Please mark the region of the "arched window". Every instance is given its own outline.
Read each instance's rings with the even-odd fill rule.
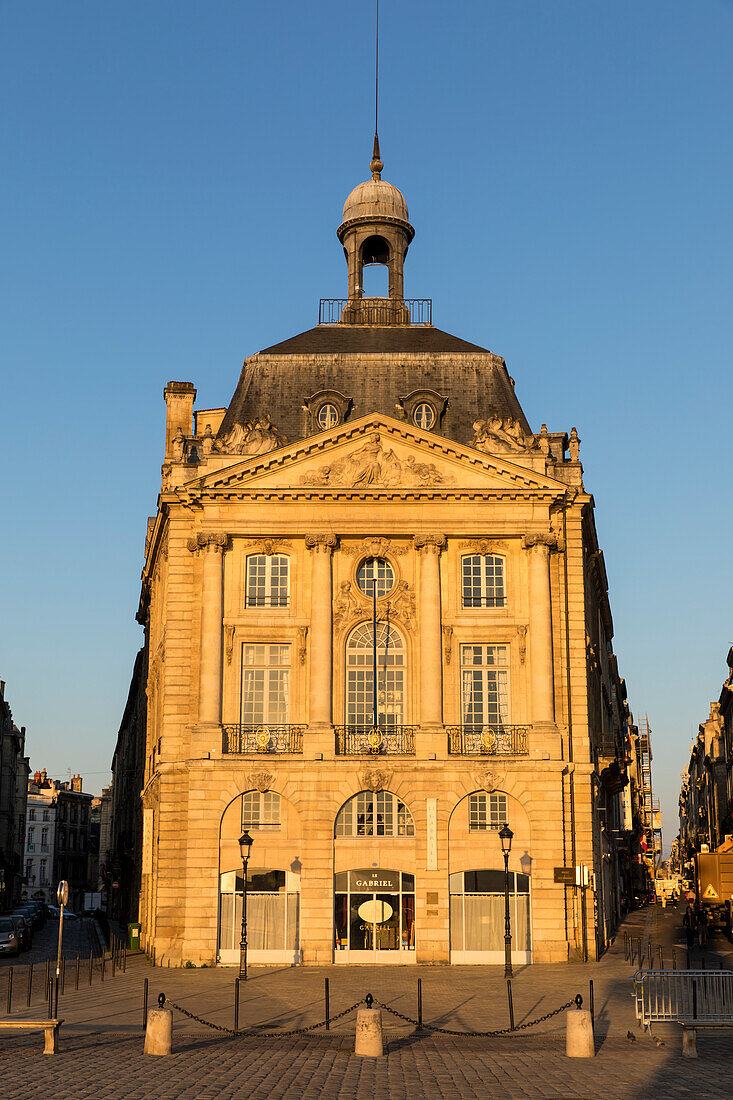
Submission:
[[[289,560],[287,556],[278,554],[248,555],[246,563],[246,576],[245,607],[259,607],[282,608],[289,607]]]
[[[335,837],[364,837],[368,836],[401,837],[414,836],[414,823],[409,807],[391,792],[383,791],[374,793],[370,791],[361,791],[347,801],[337,814],[334,833]]]
[[[464,608],[494,608],[506,606],[505,569],[504,557],[488,554],[465,555],[462,559],[462,603]]]
[[[376,638],[377,678],[375,707],[374,674],[374,631],[372,622],[360,623],[349,635],[346,646],[346,726],[373,727],[376,712],[376,725],[382,728],[401,726],[404,721],[404,697],[405,651],[402,636],[392,624],[379,620],[376,625]]]

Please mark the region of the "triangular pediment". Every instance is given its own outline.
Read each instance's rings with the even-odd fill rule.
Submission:
[[[422,430],[382,414],[372,414],[265,454],[238,459],[187,484],[187,490],[207,492],[268,489],[297,490],[343,490],[496,489],[531,490],[562,494],[567,488],[565,484],[532,467],[540,463],[536,457],[519,456],[516,462],[506,455],[493,455]]]

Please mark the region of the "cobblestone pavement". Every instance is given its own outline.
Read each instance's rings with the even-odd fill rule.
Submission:
[[[272,1039],[262,1036],[227,1038],[174,1012],[174,1054],[161,1060],[142,1056],[142,992],[145,977],[149,978],[151,1007],[159,991],[205,1018],[232,1027],[234,970],[154,970],[141,955],[129,958],[127,973],[64,994],[58,1012],[64,1019],[58,1056],[44,1059],[38,1033],[3,1033],[2,1100],[47,1096],[116,1100],[120,1098],[224,1100],[229,1097],[309,1098],[496,1097],[572,1097],[635,1100],[648,1097],[715,1097],[725,1093],[733,1049],[727,1032],[700,1033],[698,1062],[682,1060],[679,1028],[659,1029],[662,1046],[636,1028],[630,982],[635,966],[625,960],[623,930],[642,938],[642,954],[661,943],[664,953],[681,946],[680,925],[682,911],[654,909],[631,914],[613,948],[599,964],[524,967],[513,981],[516,1022],[535,1017],[567,1001],[579,990],[587,998],[589,979],[594,981],[597,1058],[590,1060],[568,1059],[564,1053],[564,1016],[560,1014],[536,1029],[504,1038],[462,1039],[419,1033],[384,1013],[389,1053],[382,1059],[359,1059],[353,1055],[354,1014],[311,1036]],[[241,995],[240,1027],[292,1028],[323,1019],[323,977],[330,978],[332,1015],[371,991],[378,1000],[414,1017],[416,1009],[416,978],[422,977],[424,1020],[452,1028],[483,1029],[508,1026],[506,988],[500,967],[336,967],[326,968],[255,968]],[[718,936],[705,952],[708,966],[733,959],[731,945]],[[27,1009],[24,1001],[12,1018],[43,1016],[40,1005]],[[0,978],[0,1004],[5,1007]]]

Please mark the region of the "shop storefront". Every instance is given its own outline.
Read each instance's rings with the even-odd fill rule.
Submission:
[[[370,868],[345,871],[335,875],[335,945],[334,958],[337,963],[415,963],[415,875],[392,870]]]
[[[488,964],[503,963],[505,947],[505,870],[480,869],[450,874],[450,959],[452,963],[475,964]],[[511,961],[516,964],[531,963],[531,910],[530,879],[528,875],[509,871],[509,899],[512,942]]]
[[[290,871],[276,870],[252,870],[248,876],[247,916],[248,960],[252,963],[296,963],[300,961],[300,876]],[[243,900],[243,877],[241,872],[230,871],[220,875],[219,962],[225,965],[237,965],[239,961]]]

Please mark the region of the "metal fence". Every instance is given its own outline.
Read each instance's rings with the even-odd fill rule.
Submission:
[[[292,725],[248,725],[237,724],[223,726],[223,737],[222,750],[224,754],[251,754],[285,753],[298,754],[303,752],[303,733],[304,727]]]
[[[384,727],[340,726],[335,727],[335,750],[337,755],[415,755],[415,740],[414,736],[416,727],[399,725]]]
[[[363,298],[341,299],[319,299],[319,324],[359,323],[377,325],[407,324],[428,326],[432,325],[432,299]]]
[[[634,975],[634,989],[636,1016],[642,1026],[647,1027],[654,1023],[688,1021],[733,1023],[733,971],[689,970],[637,970]]]
[[[528,733],[529,727],[525,726],[499,724],[495,726],[485,725],[468,725],[447,727],[448,741],[448,752],[452,755],[528,755]]]

